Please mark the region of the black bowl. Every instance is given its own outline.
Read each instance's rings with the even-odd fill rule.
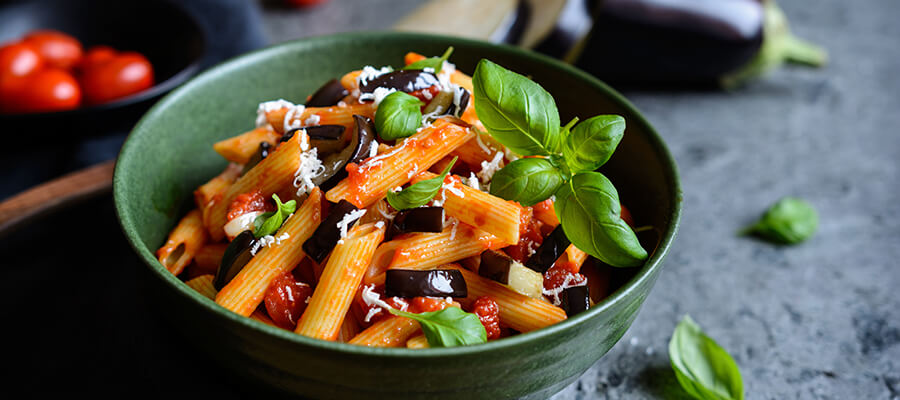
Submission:
[[[59,112],[0,115],[1,136],[31,137],[35,134],[71,137],[106,133],[112,130],[128,130],[156,99],[179,85],[198,72],[206,49],[205,33],[198,21],[174,1],[160,0],[127,1],[113,0],[34,0],[0,2],[0,44],[16,40],[35,29],[52,29],[66,33],[78,39],[86,49],[96,45],[108,45],[120,51],[137,51],[146,56],[154,68],[155,85],[147,90],[107,103],[82,107],[72,110]]]

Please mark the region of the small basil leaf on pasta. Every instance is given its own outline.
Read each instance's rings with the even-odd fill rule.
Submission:
[[[513,161],[493,175],[490,190],[491,194],[507,200],[517,201],[524,206],[530,206],[547,199],[556,192],[559,187],[565,182],[566,176],[546,159],[540,158],[524,158]]]
[[[259,238],[276,233],[283,223],[296,209],[296,200],[291,200],[285,203],[281,202],[277,194],[273,194],[273,198],[276,203],[276,211],[272,212],[267,212],[260,215],[254,220],[254,237]]]
[[[782,244],[797,244],[811,237],[818,228],[818,215],[815,209],[807,202],[801,199],[793,197],[785,197],[769,208],[757,222],[745,228],[741,233],[746,234],[754,234],[774,242]]]
[[[430,347],[447,347],[485,343],[487,339],[486,331],[480,320],[476,314],[466,312],[457,307],[448,307],[442,310],[417,314],[393,309],[389,309],[392,314],[409,318],[418,321]]]
[[[432,200],[441,189],[445,178],[458,158],[454,157],[452,161],[448,164],[440,175],[436,177],[418,182],[400,191],[396,192],[387,191],[386,198],[389,204],[396,210],[403,210],[415,208],[425,205]]]
[[[445,51],[441,57],[431,57],[420,60],[403,67],[403,69],[423,70],[426,68],[430,68],[434,70],[430,71],[436,74],[440,72],[443,65],[444,61],[446,61],[452,53],[454,49],[451,45]]]
[[[473,75],[474,103],[479,119],[495,139],[511,150],[521,155],[547,155],[560,151],[560,122],[557,107],[552,96],[538,84],[523,76],[508,70],[486,59],[481,59]]]
[[[633,230],[621,217],[621,207],[616,189],[605,176],[597,172],[583,172],[575,175],[557,190],[554,207],[567,238],[578,248],[608,264],[618,267],[640,266],[649,254],[642,248]]]
[[[417,98],[404,92],[397,91],[386,96],[378,106],[375,115],[375,127],[380,137],[384,140],[394,140],[412,136],[422,124],[422,117],[421,108],[424,104]]]
[[[625,121],[623,117],[616,115],[598,115],[577,124],[563,140],[563,152],[566,163],[573,173],[593,171],[603,165],[612,155],[623,136],[625,131]]]
[[[703,400],[744,400],[744,393],[742,379],[738,366],[730,355],[712,339],[703,333],[701,329],[689,316],[685,315],[674,331],[669,343],[669,357],[677,379],[683,389],[695,398]]]

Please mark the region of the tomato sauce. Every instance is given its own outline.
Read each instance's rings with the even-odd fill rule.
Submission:
[[[242,215],[250,212],[267,211],[275,211],[275,206],[269,202],[266,199],[259,190],[255,190],[255,191],[239,194],[231,203],[228,208],[227,219],[229,221]]]
[[[487,296],[480,296],[474,301],[472,308],[472,312],[476,314],[481,322],[484,326],[486,331],[488,340],[498,339],[501,335],[499,309],[499,305],[491,298]]]
[[[531,207],[523,207],[523,211],[520,214],[520,237],[519,242],[515,245],[509,246],[503,249],[511,258],[521,263],[525,263],[542,243],[544,238],[542,231],[542,224],[538,219],[533,217],[533,211]]]
[[[313,293],[313,289],[305,283],[297,281],[292,272],[287,272],[278,277],[273,281],[265,295],[264,302],[267,313],[276,325],[284,329],[292,330],[295,329],[297,322],[307,307],[310,297]]]

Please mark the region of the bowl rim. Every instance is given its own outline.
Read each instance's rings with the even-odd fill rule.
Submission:
[[[78,108],[67,110],[47,112],[0,114],[0,120],[10,121],[49,118],[65,118],[103,112],[123,108],[155,98],[168,93],[198,73],[209,52],[209,33],[198,17],[176,2],[163,1],[159,4],[169,7],[169,12],[179,13],[188,20],[197,32],[200,48],[197,56],[187,64],[165,80],[156,83],[151,87],[136,93],[107,102],[103,103],[79,106]]]
[[[134,147],[132,137],[140,133],[149,120],[156,119],[169,105],[188,93],[195,87],[216,80],[218,76],[243,65],[312,42],[347,42],[359,39],[370,41],[417,39],[458,43],[508,53],[563,72],[594,86],[608,95],[610,100],[630,113],[646,128],[647,139],[660,156],[665,168],[664,175],[671,187],[673,208],[668,216],[669,226],[662,235],[655,252],[632,278],[615,291],[585,312],[544,328],[481,344],[446,348],[432,348],[420,349],[367,347],[310,338],[230,312],[186,285],[161,265],[150,250],[143,245],[135,228],[129,208],[124,204],[128,182],[124,181],[121,163],[117,162],[113,180],[113,193],[117,219],[130,245],[141,260],[157,277],[171,284],[172,289],[219,317],[225,318],[248,329],[255,330],[298,346],[306,346],[349,355],[403,358],[437,358],[451,356],[463,356],[512,348],[530,343],[535,343],[581,324],[588,319],[596,317],[627,297],[654,276],[671,247],[679,227],[683,199],[677,165],[661,137],[641,112],[616,90],[589,74],[559,60],[518,47],[459,37],[407,32],[385,31],[364,31],[314,36],[280,43],[261,48],[221,62],[196,76],[175,90],[167,94],[147,111],[130,132],[120,151],[120,160],[139,150]]]

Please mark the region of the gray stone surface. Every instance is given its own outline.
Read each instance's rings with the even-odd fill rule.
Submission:
[[[896,269],[900,253],[900,30],[896,1],[781,0],[797,34],[827,47],[831,60],[824,69],[783,68],[736,92],[625,92],[661,132],[679,164],[685,198],[682,228],[662,274],[631,329],[609,354],[553,399],[682,398],[668,361],[667,342],[676,323],[687,312],[737,360],[742,372],[748,399],[900,399],[900,272]],[[386,29],[405,10],[420,1],[335,1],[307,11],[266,10],[267,31],[273,42],[343,30]],[[809,242],[793,247],[780,247],[734,235],[772,203],[784,195],[802,196],[815,205],[822,217],[819,232]]]

